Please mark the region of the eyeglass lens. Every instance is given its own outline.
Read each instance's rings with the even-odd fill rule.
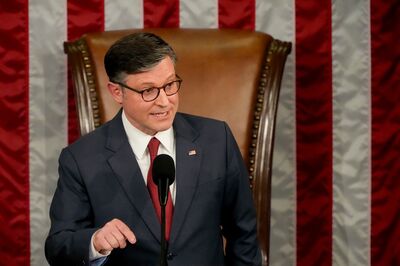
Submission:
[[[161,89],[163,89],[168,97],[169,96],[176,94],[180,88],[181,80],[177,80],[169,83],[168,83],[162,87],[158,88],[155,87],[143,90],[142,93],[143,99],[146,101],[151,101],[156,99],[159,95]]]

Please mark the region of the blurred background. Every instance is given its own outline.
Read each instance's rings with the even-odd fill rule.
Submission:
[[[72,89],[69,81],[66,57],[63,52],[63,41],[76,39],[86,32],[132,28],[170,27],[193,28],[238,28],[266,32],[278,39],[292,42],[293,49],[286,64],[278,110],[272,182],[272,207],[270,265],[400,265],[400,17],[400,0],[333,0],[329,1],[307,0],[167,0],[66,0],[62,1],[42,0],[0,1],[0,259],[0,265],[47,265],[44,255],[44,241],[49,229],[48,209],[57,181],[57,161],[60,150],[69,143],[77,139],[79,134]]]

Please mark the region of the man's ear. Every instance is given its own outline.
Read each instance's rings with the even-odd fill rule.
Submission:
[[[111,95],[117,103],[122,104],[123,97],[123,93],[122,90],[119,85],[116,84],[111,82],[108,82],[107,87]]]

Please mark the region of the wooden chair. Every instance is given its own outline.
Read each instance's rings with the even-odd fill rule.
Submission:
[[[110,45],[122,36],[138,31],[152,32],[160,36],[170,44],[177,53],[178,59],[176,70],[183,82],[180,92],[180,104],[179,111],[225,120],[231,128],[236,139],[249,170],[249,177],[257,212],[258,232],[263,258],[263,265],[267,265],[267,258],[269,254],[270,212],[270,197],[272,154],[277,107],[282,75],[286,59],[291,50],[291,43],[279,41],[264,33],[244,30],[222,29],[164,29],[138,29],[92,33],[85,35],[77,41],[65,42],[64,49],[71,69],[81,134],[86,134],[112,118],[120,108],[110,96],[106,86],[108,79],[103,66],[103,58]]]

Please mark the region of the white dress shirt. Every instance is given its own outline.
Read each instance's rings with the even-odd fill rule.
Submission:
[[[158,133],[153,136],[148,135],[144,133],[136,128],[130,123],[126,117],[125,113],[123,111],[122,115],[122,119],[123,125],[129,141],[130,145],[141,170],[146,186],[147,184],[147,175],[150,165],[150,156],[148,151],[147,146],[152,137],[156,137],[161,143],[158,150],[158,154],[166,154],[172,157],[176,166],[176,150],[175,143],[174,132],[172,127],[164,131]],[[175,181],[170,187],[171,195],[174,204],[175,203],[176,189]]]

